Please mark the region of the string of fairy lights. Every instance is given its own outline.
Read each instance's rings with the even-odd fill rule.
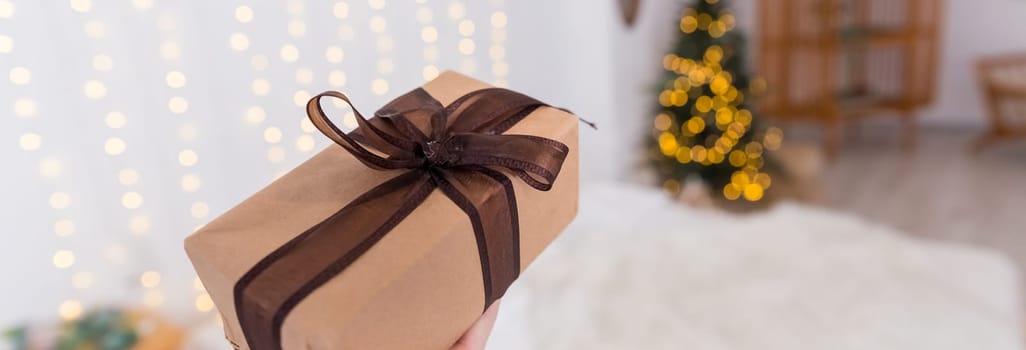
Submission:
[[[142,209],[144,198],[138,186],[141,176],[141,172],[129,165],[125,155],[128,150],[128,144],[124,136],[127,123],[126,115],[114,107],[104,114],[103,123],[111,135],[104,140],[103,150],[106,155],[112,157],[112,162],[120,163],[120,168],[116,173],[117,182],[125,188],[120,197],[120,204],[128,213],[127,231],[132,235],[141,236],[148,232],[150,224],[149,216],[144,213]],[[109,106],[112,93],[104,76],[115,70],[114,58],[108,54],[101,52],[92,56],[91,63],[94,75],[83,84],[83,93],[87,99],[96,103]],[[95,41],[94,47],[104,47],[107,40],[107,23],[93,17],[91,0],[72,0],[69,5],[73,11],[86,17],[84,24],[85,34],[91,40]],[[161,278],[159,273],[151,269],[138,272],[140,286],[144,287],[144,303],[151,307],[159,306],[162,296],[160,290],[152,291],[159,286]],[[106,247],[105,256],[110,262],[118,264],[124,263],[128,248],[119,243],[113,243]],[[87,271],[78,271],[72,278],[72,285],[77,289],[87,289],[92,283],[92,275]],[[153,3],[136,1],[133,5],[142,10],[146,9]],[[78,315],[61,314],[66,319],[78,318]]]
[[[67,211],[72,204],[72,196],[59,188],[48,195],[48,203],[54,214],[53,231],[62,242],[68,240],[77,231],[75,222]],[[38,162],[38,171],[43,178],[56,183],[64,172],[64,163],[59,157],[42,155]],[[27,66],[17,65],[8,69],[8,80],[12,86],[12,90],[21,93],[31,85],[33,78],[32,70]],[[39,108],[35,99],[28,97],[16,97],[13,103],[13,110],[16,117],[24,119],[37,119],[39,115]],[[40,131],[24,131],[18,138],[18,146],[23,152],[40,153],[46,150]],[[62,272],[73,268],[76,263],[76,254],[72,249],[63,248],[67,244],[61,244],[62,248],[56,249],[51,260],[53,266]],[[72,319],[80,316],[83,310],[82,303],[73,297],[61,302],[57,308],[58,314],[64,319]],[[16,46],[15,38],[4,34],[0,34],[0,54],[8,55],[14,52]],[[0,19],[11,20],[15,17],[16,9],[13,3],[6,1],[0,1]],[[86,289],[91,283],[91,276],[86,273],[75,273],[71,278],[73,287],[80,286]]]
[[[336,30],[339,41],[322,46],[323,58],[328,64],[327,70],[318,72],[309,61],[300,61],[300,50],[296,43],[307,36],[306,8],[303,0],[291,0],[286,3],[288,41],[272,50],[273,54],[254,52],[254,42],[260,38],[252,25],[262,19],[253,6],[244,2],[234,5],[229,13],[233,26],[227,37],[227,47],[246,61],[253,76],[249,82],[249,104],[241,107],[243,125],[255,128],[268,146],[266,158],[271,164],[281,164],[286,156],[286,124],[276,124],[268,117],[267,108],[271,98],[287,98],[297,107],[304,107],[318,78],[335,90],[347,87],[350,79],[343,68],[346,57],[345,45],[354,41],[359,33],[350,19],[351,0],[339,0],[330,4],[331,15],[338,20]],[[94,50],[85,60],[91,68],[79,84],[81,96],[102,111],[92,121],[105,133],[102,137],[102,153],[119,188],[116,193],[103,195],[119,204],[125,221],[120,224],[127,237],[116,237],[116,241],[150,235],[152,227],[141,164],[132,164],[145,149],[135,144],[131,135],[141,133],[139,118],[114,103],[126,94],[116,89],[114,76],[125,64],[114,54],[111,42],[117,23],[104,23],[95,0],[68,0],[67,8],[81,20],[81,32]],[[189,87],[191,73],[183,62],[184,48],[180,33],[183,25],[171,10],[155,6],[154,0],[131,0],[128,5],[139,13],[163,12],[154,15],[158,37],[153,47],[158,51],[161,86],[159,98],[164,101],[165,115],[174,127],[177,142],[172,151],[173,176],[187,201],[171,217],[189,216],[197,229],[210,218],[211,208],[205,200],[204,178],[198,170],[204,155],[200,146],[202,131],[198,113],[193,103],[200,100]],[[73,220],[71,213],[78,193],[61,186],[67,176],[63,156],[49,145],[45,128],[41,126],[20,131],[16,142],[22,151],[38,154],[38,174],[55,187],[44,196],[53,212],[52,230],[61,241],[49,260],[53,268],[67,275],[72,291],[92,290],[102,277],[82,266],[80,256],[72,241],[83,222]],[[395,39],[385,15],[386,0],[367,0],[369,39],[373,39],[377,54],[369,89],[374,96],[384,96],[390,92],[389,80],[396,71]],[[472,74],[477,68],[475,35],[485,32],[468,14],[463,1],[448,1],[443,8],[459,34],[454,46],[461,71]],[[426,81],[435,78],[442,69],[442,51],[437,18],[427,0],[416,0],[416,19],[420,26],[420,38],[423,42],[421,74]],[[487,19],[490,24],[489,56],[495,84],[505,85],[508,72],[505,47],[507,16],[497,6]],[[134,286],[141,287],[141,303],[150,308],[164,306],[168,281],[156,266],[140,264],[131,273]],[[313,126],[306,118],[298,118],[299,131],[290,142],[298,153],[308,153],[315,149],[319,139]],[[43,106],[29,95],[12,98],[14,117],[27,120],[39,120]],[[29,64],[5,66],[13,92],[33,85],[33,67]],[[81,296],[69,295],[58,304],[57,312],[63,320],[73,320],[82,317],[88,304]],[[273,95],[269,67],[280,64],[292,68],[296,87],[291,91],[284,85]],[[214,305],[199,279],[193,277],[194,308],[201,314],[213,311]],[[119,242],[104,247],[101,253],[112,263],[124,262],[131,251]],[[16,38],[8,33],[0,33],[0,57],[18,50]],[[13,1],[0,0],[0,19],[9,19],[15,16]],[[343,127],[355,128],[355,119],[351,112],[342,117]]]
[[[491,26],[489,56],[491,63],[491,71],[494,78],[493,84],[500,87],[508,87],[509,64],[506,61],[506,48],[505,44],[507,37],[506,27],[508,23],[508,17],[506,13],[500,10],[496,10],[491,14],[489,18]],[[504,4],[502,0],[495,0],[495,6],[501,8]]]
[[[448,17],[456,23],[460,38],[457,43],[457,50],[460,55],[460,61],[459,65],[461,72],[472,75],[476,73],[478,67],[474,55],[477,45],[472,36],[476,30],[476,24],[470,19],[466,18],[466,4],[459,0],[453,0],[448,6],[447,11]]]
[[[427,4],[427,0],[416,0],[418,5],[416,15],[416,19],[421,25],[420,37],[424,44],[422,54],[425,64],[422,70],[422,75],[425,81],[429,81],[437,77],[440,73],[437,63],[439,58],[440,53],[437,44],[439,37],[439,33],[438,28],[432,25],[434,16],[433,12]]]
[[[779,128],[768,128],[761,139],[741,144],[742,137],[752,132],[753,113],[743,106],[746,92],[758,96],[766,87],[758,78],[750,84],[748,91],[741,91],[734,83],[734,76],[720,65],[726,56],[724,47],[713,44],[706,48],[700,58],[683,57],[670,53],[663,57],[663,69],[676,74],[676,78],[666,84],[658,97],[659,105],[665,109],[654,117],[653,126],[657,133],[657,148],[662,155],[681,164],[696,163],[706,166],[714,166],[726,162],[735,169],[726,185],[722,189],[722,196],[730,201],[742,198],[748,201],[760,201],[772,182],[770,175],[762,171],[765,164],[764,150],[776,150],[781,144],[783,133]],[[736,20],[730,11],[721,14],[699,13],[693,8],[687,8],[680,20],[679,25],[681,32],[689,34],[704,30],[711,38],[719,38],[735,28]],[[676,118],[670,109],[684,107],[689,100],[693,101],[692,117],[682,119]],[[678,193],[682,187],[679,179],[671,178],[665,180],[664,187],[672,193]],[[702,132],[713,126],[721,133],[707,138]],[[705,88],[711,91],[711,95],[704,95]],[[718,0],[704,0],[712,5]]]

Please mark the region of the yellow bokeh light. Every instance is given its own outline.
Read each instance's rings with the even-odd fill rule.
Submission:
[[[165,80],[168,87],[175,88],[180,88],[186,85],[186,78],[183,72],[177,71],[171,71],[166,74]]]
[[[70,267],[74,265],[76,258],[74,253],[68,250],[58,250],[54,255],[52,259],[54,266],[61,269],[65,269]]]
[[[667,131],[672,125],[672,119],[668,114],[664,113],[659,113],[656,117],[654,121],[654,126],[657,130],[662,131]]]
[[[8,36],[4,35],[0,35],[0,53],[10,53],[13,49],[14,43],[12,38]]]
[[[716,148],[712,148],[707,151],[707,160],[714,164],[718,164],[723,162],[724,158],[724,153],[720,150]]]
[[[288,44],[283,46],[279,51],[279,55],[281,59],[285,62],[295,62],[299,57],[299,50],[294,45]]]
[[[104,24],[96,20],[89,20],[84,23],[83,30],[86,35],[91,38],[97,39],[103,37],[106,33],[106,28]]]
[[[15,5],[11,1],[7,0],[0,0],[0,18],[9,18],[13,17],[15,10]]]
[[[394,70],[394,65],[391,59],[382,59],[377,62],[377,68],[378,72],[384,75],[390,75]]]
[[[459,33],[464,36],[471,36],[474,34],[476,27],[473,21],[465,19],[459,22],[458,29]]]
[[[9,80],[13,83],[17,85],[25,85],[31,82],[32,74],[30,70],[24,67],[15,67],[9,70]]]
[[[75,225],[71,220],[67,219],[59,219],[54,224],[54,231],[57,236],[61,237],[65,237],[69,236],[73,234],[75,230]]]
[[[334,16],[340,19],[344,19],[348,17],[349,13],[349,5],[345,1],[341,1],[333,4],[332,12]]]
[[[696,134],[701,133],[704,129],[706,125],[705,121],[703,118],[695,116],[688,120],[686,127],[687,131],[691,134]]]
[[[273,163],[277,163],[283,161],[285,157],[285,152],[283,148],[278,146],[273,146],[268,149],[267,156],[268,161]]]
[[[209,215],[210,210],[208,205],[204,202],[195,202],[190,207],[190,214],[195,218],[203,218]]]
[[[302,107],[306,106],[307,102],[311,99],[311,95],[308,91],[304,90],[297,90],[293,95],[293,101],[296,106]]]
[[[663,187],[669,194],[674,195],[679,194],[682,188],[681,184],[679,181],[672,179],[668,179],[663,182]]]
[[[304,152],[308,152],[312,150],[315,146],[315,142],[314,138],[310,135],[302,135],[296,139],[296,147],[298,151]]]
[[[741,167],[745,165],[747,161],[747,156],[743,151],[739,150],[732,150],[729,155],[729,161],[732,166],[737,167]]]
[[[130,186],[138,183],[140,176],[139,172],[134,169],[127,168],[119,171],[118,176],[119,183],[125,186]]]
[[[721,108],[716,111],[715,115],[716,123],[719,124],[728,124],[732,122],[734,118],[734,113],[728,108]]]
[[[730,200],[735,200],[741,197],[742,188],[736,184],[732,183],[729,183],[724,186],[723,193],[724,197]]]
[[[449,4],[447,11],[449,17],[456,20],[461,19],[465,16],[466,12],[465,7],[463,3],[454,1]]]
[[[658,138],[658,141],[660,149],[665,156],[674,156],[676,152],[679,145],[676,137],[672,134],[668,132],[661,132]]]
[[[85,13],[90,11],[92,7],[92,4],[90,0],[70,0],[70,6],[73,11],[81,13]]]
[[[493,13],[489,20],[494,28],[505,28],[508,23],[508,18],[505,12],[498,11]]]
[[[179,152],[178,157],[179,164],[186,167],[190,167],[195,165],[198,161],[198,157],[197,153],[193,150],[189,149],[186,149]]]
[[[62,303],[59,307],[59,314],[62,319],[66,321],[76,320],[82,316],[83,310],[81,303],[75,300],[67,300]]]
[[[427,81],[429,81],[435,79],[440,73],[438,69],[438,68],[433,65],[428,65],[423,68],[422,72],[423,78]]]
[[[697,16],[697,25],[698,29],[705,30],[707,30],[709,26],[712,21],[712,19],[710,15],[706,13],[702,13]]]
[[[698,20],[693,16],[688,15],[681,18],[680,25],[680,29],[685,33],[693,33],[698,27]]]
[[[105,141],[104,146],[104,151],[109,155],[119,155],[124,153],[127,147],[126,143],[123,139],[116,137],[110,137]]]
[[[723,49],[718,45],[712,45],[707,48],[703,56],[704,60],[711,63],[717,63],[721,61],[723,57],[724,53]]]
[[[691,157],[693,161],[700,162],[705,162],[708,154],[707,150],[704,146],[700,145],[696,145],[691,148]]]
[[[155,289],[149,289],[144,293],[143,298],[143,303],[147,306],[153,308],[160,306],[164,301],[164,296],[162,291]]]
[[[264,139],[267,143],[279,143],[281,140],[283,135],[281,130],[276,127],[272,126],[265,129],[263,133]]]
[[[84,84],[83,88],[83,92],[85,96],[91,99],[98,99],[104,97],[107,93],[107,89],[106,85],[102,82],[97,80],[89,80]]]
[[[252,106],[247,109],[245,119],[247,123],[255,125],[263,122],[266,118],[266,112],[262,107],[258,106]]]
[[[433,43],[437,41],[438,37],[438,33],[437,29],[433,26],[427,26],[421,29],[421,37],[424,42],[429,43]]]
[[[387,93],[389,88],[388,82],[381,78],[372,80],[371,89],[374,95],[383,95]]]
[[[295,81],[299,84],[304,85],[312,83],[313,79],[314,79],[314,75],[313,71],[308,68],[300,68],[296,70],[295,77]]]
[[[262,71],[267,69],[269,65],[269,61],[265,55],[261,54],[258,54],[253,56],[250,60],[250,65],[253,69],[258,71]]]
[[[384,8],[385,4],[385,0],[368,0],[368,4],[371,9],[378,10]]]
[[[308,133],[312,133],[316,131],[316,127],[314,125],[309,119],[310,118],[302,118],[300,121],[300,127],[302,131]]]
[[[169,99],[168,106],[169,109],[172,113],[179,114],[185,113],[188,109],[189,105],[187,99],[180,96],[176,96]]]
[[[742,187],[746,186],[751,183],[751,180],[747,173],[743,171],[737,171],[732,174],[731,178],[731,182],[738,185]]]
[[[120,112],[109,112],[105,117],[105,122],[106,126],[112,129],[119,129],[123,127],[126,123],[126,118],[124,114]]]
[[[122,195],[121,203],[125,208],[130,209],[134,209],[138,208],[142,205],[143,201],[142,195],[137,192],[127,192]]]
[[[251,89],[254,94],[258,96],[266,96],[270,92],[271,86],[269,81],[263,78],[259,78],[254,80],[251,84]]]
[[[728,81],[721,77],[714,77],[710,82],[710,88],[713,93],[718,95],[722,95],[726,93],[730,89],[730,85]]]
[[[186,192],[195,192],[199,190],[202,186],[202,180],[198,175],[189,173],[182,176],[180,183],[182,190]]]
[[[206,291],[205,287],[202,282],[202,281],[199,277],[195,277],[193,280],[193,286],[194,290],[202,292]]]
[[[293,20],[288,23],[288,32],[291,36],[296,37],[303,37],[306,33],[306,25],[303,21],[299,20]]]
[[[241,6],[236,7],[234,14],[235,19],[241,23],[248,23],[252,21],[254,17],[254,13],[251,7],[243,5],[239,5]]]
[[[692,160],[691,155],[691,149],[685,146],[681,146],[676,152],[675,157],[678,162],[684,164],[688,163]]]
[[[430,23],[433,19],[433,14],[432,10],[428,7],[420,7],[417,11],[415,16],[417,21],[421,24],[426,24]]]
[[[329,74],[329,78],[328,80],[330,85],[334,87],[343,87],[347,81],[347,77],[343,71],[337,70],[332,70]]]
[[[330,46],[325,53],[325,58],[329,63],[338,64],[342,63],[345,57],[343,49],[337,46]]]
[[[764,189],[769,189],[772,183],[772,179],[768,174],[764,173],[758,173],[753,177],[753,182],[758,185]]]
[[[92,284],[93,280],[92,275],[88,272],[77,272],[72,275],[71,282],[73,288],[78,289],[88,289]]]
[[[714,38],[719,38],[723,36],[727,31],[727,25],[721,21],[715,20],[717,21],[712,21],[709,25],[708,30],[709,34]]]
[[[204,293],[196,298],[195,305],[196,309],[201,312],[207,312],[212,310],[214,306],[213,302],[209,294]]]
[[[471,55],[475,52],[476,45],[473,40],[468,38],[464,38],[459,41],[458,48],[459,52],[465,55]]]
[[[161,43],[159,50],[161,57],[167,60],[175,60],[179,59],[181,55],[181,51],[180,47],[176,42],[172,41],[166,41]]]
[[[713,101],[710,97],[706,96],[700,96],[695,102],[695,108],[700,112],[704,113],[708,112],[712,109],[713,105]]]
[[[384,32],[387,28],[387,21],[383,17],[375,15],[371,17],[369,21],[369,25],[371,30],[376,33],[380,33]]]
[[[42,139],[40,135],[33,133],[25,133],[20,136],[19,141],[19,146],[24,150],[29,151],[38,150],[41,146]]]
[[[92,61],[92,65],[95,70],[103,72],[109,71],[113,69],[113,61],[111,57],[107,55],[103,54],[98,54],[93,57]]]
[[[136,9],[141,10],[146,10],[152,8],[154,0],[132,0],[132,4]]]
[[[751,201],[757,201],[762,199],[764,192],[763,188],[757,184],[749,184],[744,187],[743,195],[746,200]]]
[[[140,235],[144,234],[148,232],[150,228],[150,220],[148,216],[142,215],[136,215],[131,218],[128,226],[131,233],[136,235]]]
[[[496,60],[503,60],[506,56],[506,50],[504,46],[496,45],[492,45],[489,50],[489,55],[491,59]]]
[[[70,206],[71,201],[70,197],[67,193],[63,192],[55,192],[50,195],[49,199],[49,203],[52,208],[57,209],[64,209]]]
[[[63,165],[61,161],[53,157],[46,157],[41,159],[38,165],[39,173],[43,176],[47,178],[55,178],[60,175],[63,169]]]
[[[142,273],[140,277],[140,283],[143,287],[148,288],[155,288],[159,285],[161,280],[161,276],[158,272],[154,271],[147,271]]]

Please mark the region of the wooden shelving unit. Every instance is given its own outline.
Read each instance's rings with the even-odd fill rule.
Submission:
[[[914,144],[916,110],[930,102],[934,94],[938,39],[942,7],[941,0],[758,0],[758,72],[767,82],[767,92],[757,101],[763,115],[785,120],[809,120],[821,123],[826,131],[824,141],[829,155],[837,152],[843,131],[843,121],[850,118],[881,115],[896,115],[903,119],[903,138],[906,145]]]

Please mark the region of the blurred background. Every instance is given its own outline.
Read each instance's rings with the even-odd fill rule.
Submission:
[[[331,143],[306,120],[302,107],[313,93],[342,90],[366,113],[449,69],[562,106],[600,125],[598,130],[581,129],[582,181],[580,217],[508,293],[489,349],[968,349],[1022,349],[1026,333],[1021,282],[1026,261],[1026,185],[1026,21],[1026,0],[578,0],[558,1],[465,0],[201,1],[157,0],[0,0],[0,100],[4,195],[0,197],[0,228],[5,232],[0,267],[0,349],[225,349],[219,316],[182,250],[184,237]]]

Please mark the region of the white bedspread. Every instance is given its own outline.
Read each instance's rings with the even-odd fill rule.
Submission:
[[[627,187],[594,186],[583,188],[579,218],[528,271],[506,296],[489,349],[741,349],[871,349],[875,350],[944,349],[1023,349],[1025,327],[1016,268],[1002,256],[984,249],[912,239],[892,229],[833,212],[784,203],[765,213],[738,215],[675,206],[658,191]]]

